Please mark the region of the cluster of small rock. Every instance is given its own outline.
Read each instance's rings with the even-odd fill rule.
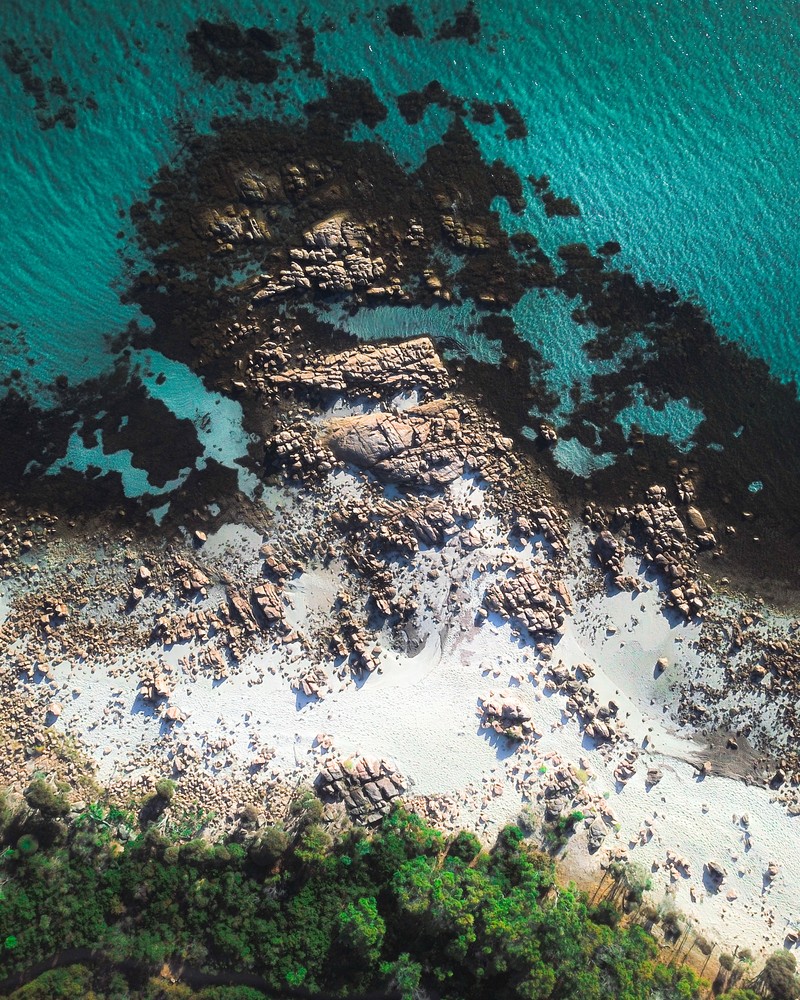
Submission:
[[[252,645],[252,639],[266,629],[275,629],[285,637],[291,633],[284,619],[284,608],[281,596],[281,579],[274,583],[268,580],[261,581],[246,591],[234,583],[229,575],[222,573],[220,581],[225,587],[225,602],[193,607],[189,611],[172,609],[167,604],[155,609],[155,617],[150,640],[166,647],[193,640],[205,642],[216,635],[218,643],[228,651],[234,661],[240,661]],[[227,666],[223,652],[214,648],[211,661],[197,664],[208,666],[217,677],[224,676]]]
[[[246,207],[235,208],[232,204],[225,209],[207,208],[197,222],[203,236],[216,240],[220,250],[234,250],[234,244],[248,242],[261,242],[269,240],[271,236],[263,211],[259,210],[254,211]]]
[[[562,633],[568,610],[568,596],[562,584],[558,587],[540,577],[531,565],[517,573],[490,585],[484,597],[484,604],[489,611],[498,613],[523,625],[534,638],[553,638]]]
[[[142,674],[139,686],[143,697],[148,703],[156,704],[169,698],[172,692],[172,685],[161,664],[157,662],[149,662]]]
[[[284,608],[279,587],[274,583],[266,580],[252,588],[251,595],[253,603],[268,624],[282,621],[284,616]]]
[[[602,568],[612,577],[615,585],[630,590],[631,580],[624,575],[623,562],[625,546],[608,528],[613,527],[618,532],[624,532],[626,544],[634,545],[639,538],[644,544],[644,559],[650,563],[668,580],[667,603],[677,609],[686,618],[701,616],[705,607],[708,588],[698,577],[696,554],[698,545],[709,547],[715,543],[713,535],[700,533],[695,542],[690,538],[675,506],[668,502],[666,487],[655,485],[646,490],[646,502],[629,507],[621,506],[616,508],[610,526],[605,517],[592,504],[586,507],[585,518],[600,527],[606,522],[606,526],[600,530],[593,547],[594,553]],[[696,508],[689,508],[691,522],[696,528],[705,523]]]
[[[282,470],[288,479],[311,483],[326,475],[341,464],[326,445],[321,442],[316,428],[302,419],[277,421],[274,433],[265,441],[265,457],[269,468]]]
[[[497,692],[493,691],[481,699],[481,724],[482,728],[494,730],[498,734],[520,741],[532,736],[538,736],[531,723],[531,714],[521,701],[507,690]]]
[[[515,518],[511,531],[511,535],[526,543],[537,532],[541,533],[551,546],[556,556],[567,551],[566,528],[565,529],[566,512],[559,513],[555,508],[546,504],[538,504],[528,509],[528,515],[520,515]]]
[[[451,831],[460,831],[464,826],[460,802],[452,796],[446,795],[421,795],[417,796],[404,796],[403,805],[407,810],[420,816],[440,830]]]
[[[194,640],[200,641],[207,640],[214,631],[225,632],[228,622],[228,616],[224,607],[202,607],[194,608],[187,613],[181,610],[177,611],[165,604],[156,609],[156,615],[150,635],[150,640],[166,647]]]
[[[543,787],[542,794],[545,804],[545,820],[549,822],[555,822],[567,812],[580,787],[580,783],[571,764],[562,764],[549,772]]]
[[[377,668],[381,648],[373,639],[370,631],[360,624],[350,609],[345,606],[337,613],[338,627],[330,641],[330,648],[335,655],[348,658],[351,670],[356,674],[371,673]]]
[[[636,773],[636,763],[639,757],[639,750],[635,748],[631,748],[626,752],[622,758],[617,764],[614,770],[614,776],[617,782],[623,785],[627,783]]]
[[[671,882],[676,882],[679,878],[686,879],[692,877],[692,871],[690,863],[682,856],[672,850],[667,850],[665,860],[663,867]],[[653,866],[656,870],[662,865],[658,862],[654,862]]]
[[[419,544],[439,547],[452,537],[460,534],[464,523],[474,519],[480,512],[472,505],[458,505],[439,497],[409,496],[397,500],[379,499],[349,503],[334,514],[334,520],[348,535],[349,539],[357,539],[373,553],[401,553],[410,556],[418,550]]]
[[[293,686],[297,687],[306,697],[317,698],[321,697],[322,692],[328,682],[328,677],[325,671],[320,667],[312,667],[299,677]]]
[[[299,290],[313,290],[321,292],[350,292],[373,285],[387,271],[382,257],[372,257],[370,249],[371,237],[366,228],[340,213],[319,222],[303,234],[303,246],[289,248],[289,264],[275,277],[264,274],[255,284],[261,286],[252,299],[254,304]]]
[[[407,784],[396,768],[386,761],[365,757],[360,757],[327,763],[318,776],[316,784],[321,796],[344,802],[351,819],[365,825],[377,824],[391,807],[392,802],[406,790]]]
[[[179,585],[181,595],[190,597],[195,594],[206,595],[210,580],[207,574],[200,567],[190,560],[177,556],[173,560],[171,566],[171,573]],[[150,579],[150,572],[146,566],[141,566],[137,574],[137,581],[146,584]]]
[[[0,577],[6,577],[13,572],[13,567],[6,565],[32,549],[35,544],[40,544],[53,530],[58,521],[57,516],[46,514],[30,515],[24,518],[17,518],[5,509],[0,509]]]
[[[256,384],[264,390],[290,388],[296,391],[345,394],[351,399],[363,396],[379,399],[391,398],[401,392],[414,389],[425,395],[441,394],[449,388],[450,378],[430,338],[422,337],[397,343],[375,345],[365,344],[356,349],[330,354],[320,354],[297,361],[284,351],[265,348],[254,353],[249,372]]]
[[[369,581],[370,599],[376,610],[386,617],[404,621],[412,618],[418,608],[418,583],[413,583],[404,590],[400,588],[393,572],[386,565],[387,559],[395,559],[399,556],[411,561],[422,545],[439,548],[455,536],[462,540],[467,533],[462,526],[479,515],[478,509],[471,503],[456,503],[441,497],[408,495],[395,501],[373,496],[340,504],[330,519],[342,534],[345,543],[342,550],[352,568]],[[438,570],[431,568],[427,573],[432,579],[438,576]]]
[[[441,216],[442,228],[453,244],[461,249],[473,251],[483,251],[491,248],[492,242],[485,230],[481,225],[464,221],[448,213]]]
[[[597,742],[616,741],[624,728],[624,723],[617,718],[618,706],[613,700],[603,705],[599,703],[598,695],[586,682],[595,674],[592,666],[587,663],[576,664],[571,670],[561,660],[555,665],[548,668],[548,679],[545,684],[545,690],[559,691],[567,696],[564,712],[567,717],[578,715],[584,727],[585,733]]]

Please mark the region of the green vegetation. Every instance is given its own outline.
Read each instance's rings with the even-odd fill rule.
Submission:
[[[542,832],[543,841],[550,852],[555,854],[562,850],[567,843],[574,830],[575,824],[581,821],[584,817],[582,812],[576,810],[561,816],[553,822],[544,825]]]
[[[35,782],[26,794],[27,812],[5,797],[0,898],[0,980],[68,949],[93,949],[93,965],[54,969],[13,994],[19,1000],[45,997],[238,999],[262,996],[250,987],[208,987],[196,994],[186,987],[148,979],[166,961],[206,970],[253,972],[273,999],[292,989],[344,995],[371,990],[391,990],[409,1000],[426,990],[443,998],[580,998],[584,1000],[639,1000],[699,997],[709,985],[689,969],[659,964],[656,941],[641,925],[622,922],[620,911],[607,899],[593,908],[584,894],[556,882],[553,860],[532,848],[519,827],[506,827],[489,853],[470,832],[447,838],[401,808],[392,812],[372,836],[352,827],[332,838],[317,800],[303,793],[296,799],[286,825],[253,830],[249,822],[220,844],[199,837],[193,822],[167,826],[165,817],[139,830],[132,815],[96,803],[67,825],[57,800],[61,792]],[[768,963],[757,985],[778,998],[794,983],[794,968],[782,957]],[[642,873],[630,865],[614,877],[629,898],[639,898],[647,885]],[[130,982],[130,968],[142,970],[135,983]],[[742,990],[728,994],[728,1000],[746,998]]]
[[[796,975],[797,963],[795,957],[787,952],[780,951],[769,956],[761,973],[755,982],[762,987],[777,1000],[794,1000],[800,991],[800,978]]]
[[[170,803],[174,797],[176,789],[175,783],[169,779],[164,778],[156,782],[155,789],[156,796],[166,803]]]
[[[25,793],[25,799],[31,809],[37,810],[45,817],[54,818],[66,815],[70,808],[69,801],[65,794],[68,789],[54,788],[42,778],[33,781]]]
[[[196,991],[185,985],[170,983],[163,979],[139,977],[106,968],[89,968],[77,963],[60,969],[45,972],[34,980],[8,995],[9,1000],[87,1000],[265,1000],[268,994],[248,986],[209,986]]]

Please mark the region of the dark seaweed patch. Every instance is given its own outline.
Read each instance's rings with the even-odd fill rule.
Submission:
[[[435,105],[457,114],[463,114],[465,109],[464,101],[450,93],[436,80],[432,80],[420,91],[411,91],[397,97],[397,105],[400,112],[409,125],[419,124],[428,106]]]
[[[296,25],[296,31],[301,58],[299,67],[315,79],[323,76],[323,69],[316,57],[315,31],[305,20],[302,12],[297,16]]]
[[[468,384],[494,408],[506,432],[517,433],[537,414],[545,416],[562,402],[543,384],[543,359],[524,342],[506,311],[528,290],[551,288],[571,304],[573,320],[587,329],[586,353],[594,358],[617,358],[618,371],[592,377],[589,394],[576,385],[567,392],[574,409],[561,435],[578,440],[595,453],[611,451],[617,464],[582,481],[552,465],[551,474],[578,506],[588,494],[610,506],[627,500],[655,481],[666,482],[685,464],[695,478],[699,504],[718,530],[720,567],[730,573],[733,558],[758,574],[778,574],[796,582],[800,539],[800,519],[794,503],[800,484],[793,444],[800,439],[800,411],[794,387],[779,386],[762,363],[719,338],[702,309],[673,290],[654,285],[612,265],[620,244],[610,240],[595,251],[581,243],[563,245],[552,261],[541,249],[535,232],[507,236],[490,204],[499,194],[513,202],[523,197],[519,178],[502,163],[487,164],[464,120],[467,105],[435,82],[397,100],[406,121],[416,121],[432,102],[453,112],[454,122],[415,172],[404,171],[379,143],[347,141],[346,129],[357,120],[377,124],[385,110],[372,91],[342,80],[328,80],[328,97],[310,106],[311,124],[288,129],[269,121],[242,126],[231,120],[217,122],[217,134],[190,142],[184,163],[162,171],[152,198],[135,213],[143,248],[152,255],[152,270],[138,277],[130,294],[155,321],[158,347],[207,372],[216,386],[224,389],[259,334],[227,351],[220,346],[221,328],[244,315],[248,298],[214,291],[219,279],[242,261],[237,252],[219,255],[197,222],[210,207],[238,203],[242,168],[281,179],[282,193],[271,207],[272,242],[262,248],[248,243],[246,255],[261,254],[267,272],[283,266],[305,227],[333,212],[346,211],[369,227],[374,252],[386,261],[385,281],[398,280],[419,305],[441,307],[420,278],[432,270],[459,299],[471,299],[482,313],[477,331],[502,343],[506,359],[498,369],[467,359],[459,363]],[[669,398],[686,400],[706,414],[691,454],[684,456],[666,438],[636,432],[627,440],[617,417],[632,401],[634,384],[658,408]],[[281,304],[289,318],[299,317],[310,302],[320,309],[331,296],[351,311],[370,307],[362,296],[323,295],[310,289]],[[334,332],[309,322],[308,314],[300,321],[304,338],[330,344]],[[446,275],[436,251],[444,244],[462,265]],[[547,209],[549,178],[530,178]],[[424,239],[406,240],[411,220],[425,231]],[[259,314],[266,329],[278,313],[265,306]],[[762,480],[765,489],[756,496],[747,493],[747,482]]]
[[[481,22],[475,10],[475,3],[471,0],[462,10],[455,13],[453,18],[441,24],[435,36],[437,40],[463,39],[472,44],[477,43],[481,30]]]
[[[494,123],[496,114],[495,109],[491,103],[476,99],[470,102],[470,114],[473,121],[479,124],[490,125]]]
[[[511,210],[514,214],[521,214],[526,209],[526,201],[523,195],[522,184],[518,174],[510,167],[497,159],[491,166],[491,173],[496,193],[507,201]]]
[[[411,8],[407,3],[390,5],[387,10],[387,24],[391,31],[399,37],[413,37],[422,38],[422,33]]]
[[[579,217],[581,213],[579,206],[568,196],[558,197],[550,189],[550,179],[546,174],[539,177],[529,176],[529,181],[543,204],[547,217]]]
[[[345,133],[357,122],[363,122],[368,128],[373,129],[387,117],[387,108],[377,96],[371,83],[364,78],[332,77],[327,82],[328,95],[320,100],[307,103],[304,110],[311,117],[325,116],[329,122],[336,122]]]
[[[93,97],[88,96],[82,100],[76,92],[72,92],[64,79],[59,75],[54,75],[47,79],[36,71],[37,58],[49,63],[52,59],[52,49],[47,45],[40,46],[39,56],[30,49],[22,49],[12,38],[2,41],[2,58],[9,70],[19,78],[26,94],[34,99],[34,111],[39,128],[45,131],[59,125],[73,130],[77,125],[77,110],[81,105],[88,110],[97,110],[97,104]]]
[[[56,477],[45,475],[47,469],[66,452],[71,435],[76,431],[87,448],[95,447],[101,439],[105,454],[126,449],[132,451],[131,465],[146,471],[150,484],[158,489],[179,475],[183,468],[192,467],[202,451],[193,422],[177,418],[162,402],[150,397],[138,377],[130,372],[124,353],[108,373],[71,388],[63,377],[56,380],[57,407],[42,409],[26,396],[12,388],[0,402],[0,493],[5,501],[23,493],[29,503],[48,505],[50,509],[74,514],[95,512],[120,503],[129,511],[163,504],[163,498],[145,496],[139,504],[125,499],[120,474],[89,469],[85,475],[65,468]]]
[[[214,84],[221,77],[257,84],[272,84],[277,78],[281,62],[269,54],[280,51],[282,42],[278,35],[265,29],[254,27],[243,29],[231,22],[216,23],[202,19],[186,36],[193,68]]]
[[[496,102],[495,109],[507,127],[505,131],[506,138],[510,141],[522,139],[528,136],[528,128],[521,113],[511,101]]]
[[[541,197],[547,217],[579,217],[581,213],[579,206],[568,196],[562,197],[558,197],[548,190]]]
[[[147,472],[148,480],[153,487],[161,488],[179,475],[182,469],[193,467],[202,453],[195,427],[191,420],[176,417],[161,400],[150,397],[138,377],[132,375],[129,380],[104,400],[103,417],[88,416],[83,422],[81,436],[87,447],[93,447],[97,442],[96,433],[102,433],[103,450],[107,454],[128,449],[132,454],[131,465]]]

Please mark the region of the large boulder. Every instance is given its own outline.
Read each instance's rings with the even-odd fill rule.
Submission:
[[[531,721],[531,715],[526,706],[516,697],[507,690],[497,692],[492,691],[482,699],[482,717],[481,724],[483,728],[489,728],[500,734],[520,741],[535,733]]]
[[[449,375],[431,340],[425,336],[410,340],[387,344],[363,344],[351,350],[315,357],[296,367],[278,364],[275,352],[258,351],[255,360],[267,368],[279,368],[270,375],[271,384],[279,386],[291,386],[297,390],[314,390],[345,394],[351,397],[361,395],[391,397],[404,390],[418,389],[428,393],[441,393],[449,386]]]
[[[316,786],[323,797],[343,802],[350,816],[354,821],[368,825],[378,823],[389,810],[392,802],[406,790],[407,783],[398,770],[387,760],[363,757],[332,761],[325,766],[318,776]]]
[[[398,412],[379,411],[329,422],[324,442],[337,458],[371,472],[378,479],[385,482],[440,488],[456,479],[463,473],[467,452],[461,441],[461,420],[459,411],[451,402],[436,400]]]

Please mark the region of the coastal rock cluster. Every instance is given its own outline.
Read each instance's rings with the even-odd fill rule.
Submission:
[[[613,700],[601,705],[597,693],[588,683],[595,672],[589,663],[582,663],[569,667],[560,660],[555,665],[548,668],[545,689],[551,691],[559,691],[567,697],[564,713],[567,717],[578,716],[587,735],[599,743],[606,741],[615,742],[623,735],[624,722],[617,718],[619,707]]]
[[[561,764],[548,773],[541,793],[545,806],[545,821],[556,822],[567,812],[581,786],[573,767]]]
[[[209,208],[198,221],[198,228],[202,236],[216,240],[221,249],[233,249],[233,244],[269,240],[271,236],[267,222],[262,211],[243,208],[238,212],[231,206],[226,210]]]
[[[630,507],[618,506],[609,518],[591,504],[585,510],[585,519],[596,528],[600,529],[593,546],[595,559],[619,589],[630,589],[637,584],[624,571],[623,561],[628,547],[640,542],[643,548],[643,558],[665,579],[666,603],[679,611],[684,618],[701,617],[706,606],[709,587],[700,579],[697,562],[698,547],[712,547],[717,543],[696,508],[690,507],[686,515],[695,531],[695,538],[691,538],[675,506],[667,501],[667,489],[659,484],[647,489],[645,501]],[[618,534],[624,535],[624,541],[619,541]]]
[[[303,234],[303,246],[289,248],[290,266],[280,270],[277,276],[262,275],[250,283],[258,289],[252,297],[253,305],[299,290],[314,290],[321,293],[350,292],[372,286],[386,271],[382,257],[373,257],[370,249],[371,237],[366,227],[347,218],[345,214],[339,213],[319,222]],[[380,295],[386,293],[387,289],[379,288]]]
[[[16,568],[7,564],[12,562],[46,540],[55,530],[59,520],[57,516],[46,513],[19,515],[5,509],[0,509],[0,578],[5,578],[14,573]]]
[[[481,726],[486,729],[491,729],[497,733],[519,741],[529,737],[537,735],[531,723],[531,714],[519,698],[505,690],[497,692],[491,692],[482,699],[481,708],[482,715]]]
[[[284,470],[289,477],[309,482],[346,463],[368,472],[381,482],[413,487],[423,490],[440,490],[469,470],[478,472],[489,483],[504,483],[519,466],[519,461],[512,453],[513,442],[492,429],[474,407],[461,400],[442,398],[403,408],[375,409],[359,415],[337,418],[329,416],[314,422],[307,419],[282,420],[264,444],[269,468]],[[552,512],[541,511],[542,518],[548,522],[554,543],[559,541]],[[381,384],[375,375],[362,383],[364,390]]]
[[[376,759],[362,756],[328,763],[324,766],[317,779],[316,785],[322,797],[344,802],[349,815],[355,821],[365,825],[373,825],[379,822],[391,807],[391,803],[407,789],[407,782],[392,764],[383,759]]]
[[[265,442],[265,464],[270,471],[280,471],[289,479],[311,484],[341,465],[332,451],[323,444],[319,437],[318,428],[301,418],[278,420],[273,433]]]
[[[442,395],[451,385],[450,377],[431,340],[425,336],[393,344],[364,344],[355,349],[331,354],[318,351],[298,359],[276,345],[272,348],[263,347],[254,352],[248,372],[249,376],[262,392],[289,389],[306,393],[342,394],[355,402],[361,395],[375,399],[389,399],[404,391],[413,390],[425,395]]]
[[[368,125],[362,109],[332,108],[333,127],[318,105],[310,131],[248,122],[240,133],[220,122],[218,135],[190,149],[185,174],[163,169],[149,206],[135,207],[155,265],[130,294],[155,321],[163,352],[205,372],[209,386],[235,394],[266,451],[249,512],[279,501],[265,524],[254,520],[261,560],[230,566],[213,531],[230,523],[210,513],[230,483],[192,497],[172,520],[186,535],[175,547],[142,542],[133,529],[115,530],[115,544],[131,546],[113,580],[103,566],[119,556],[113,545],[90,559],[44,556],[38,523],[14,518],[0,523],[0,573],[28,580],[14,592],[3,634],[10,650],[1,684],[0,733],[9,749],[6,777],[21,782],[38,766],[79,781],[81,768],[55,738],[63,731],[85,737],[98,761],[118,759],[125,786],[142,796],[162,768],[179,778],[179,796],[233,821],[234,803],[246,799],[279,815],[289,807],[284,783],[308,780],[320,763],[296,741],[276,759],[264,721],[276,702],[268,673],[298,694],[283,692],[292,711],[327,712],[335,706],[305,703],[367,683],[375,691],[394,654],[461,655],[466,668],[476,647],[499,684],[525,684],[525,700],[509,689],[488,692],[479,704],[482,729],[516,741],[508,766],[497,760],[479,780],[476,828],[486,830],[503,810],[509,782],[553,824],[583,823],[590,850],[599,850],[617,822],[589,766],[607,764],[610,788],[630,799],[663,780],[629,847],[645,847],[654,837],[655,810],[672,795],[673,764],[660,771],[645,739],[626,735],[628,696],[594,691],[590,663],[576,663],[574,619],[598,580],[571,582],[576,611],[563,580],[584,562],[571,549],[568,513],[550,498],[543,470],[560,477],[548,454],[560,432],[539,415],[556,412],[543,390],[541,357],[515,331],[506,309],[536,287],[567,294],[577,317],[602,329],[655,329],[663,342],[703,357],[702,324],[683,310],[672,329],[669,294],[638,284],[600,259],[619,250],[567,245],[555,270],[530,233],[506,234],[498,224],[497,197],[516,212],[525,208],[520,179],[500,162],[483,165],[475,137],[460,116],[418,170],[406,176],[377,146],[343,139]],[[716,546],[709,488],[701,508],[689,468],[676,477],[675,490],[651,485],[639,503],[624,498],[631,480],[607,486],[614,468],[591,482],[610,510],[588,507],[596,559],[613,588],[648,591],[641,572],[625,573],[635,554],[659,574],[671,623],[691,636],[715,605],[697,555]],[[704,638],[719,667],[694,678],[671,650],[669,677],[686,716],[706,727],[737,725],[724,750],[746,757],[742,732],[761,714],[783,739],[772,780],[776,795],[797,801],[797,640],[755,618],[726,645]],[[500,346],[498,365],[483,365],[465,356],[446,366],[429,337],[353,347],[335,318],[383,301],[437,308],[452,298],[478,314],[473,332]],[[394,766],[377,756],[326,762],[316,786],[361,823],[377,823],[407,784]],[[250,730],[250,702],[233,729],[211,708],[206,732],[197,723],[209,694],[199,680],[234,689],[237,681],[266,696],[263,720]],[[580,767],[561,759],[532,726],[552,708],[549,740],[581,741]],[[138,713],[154,719],[152,745],[115,742]],[[485,649],[499,633],[512,634],[515,674]],[[574,214],[574,205],[539,188],[548,214]],[[662,452],[654,448],[633,482],[658,477]],[[420,795],[432,816],[452,817],[452,802]],[[669,879],[689,877],[688,863],[666,851]],[[718,756],[705,752],[698,780],[721,773]],[[712,425],[732,458],[739,437]],[[537,436],[529,446],[508,436],[524,427]],[[618,374],[628,391],[638,360]],[[759,397],[745,397],[756,427]],[[627,859],[626,847],[614,843],[610,855]]]
[[[336,457],[368,471],[380,481],[426,488],[440,488],[452,482],[462,474],[467,458],[466,449],[459,445],[461,434],[461,416],[457,408],[446,400],[430,402],[395,413],[381,411],[329,422],[323,441]]]
[[[534,639],[552,639],[561,634],[570,606],[569,594],[563,581],[547,582],[532,567],[528,566],[487,589],[484,602],[489,611],[498,613],[523,625]]]
[[[348,607],[344,606],[339,611],[336,617],[336,630],[330,640],[330,649],[338,657],[345,658],[354,674],[372,673],[378,666],[378,658],[381,652],[381,647],[375,640],[373,633],[359,622],[356,617]],[[387,616],[396,613],[403,617],[410,616],[416,609],[400,603],[388,604],[392,597],[400,597],[395,593],[390,595],[386,593],[383,597],[379,596],[375,597],[376,603]],[[339,594],[340,603],[347,603],[347,594]],[[378,602],[384,602],[383,608]]]

